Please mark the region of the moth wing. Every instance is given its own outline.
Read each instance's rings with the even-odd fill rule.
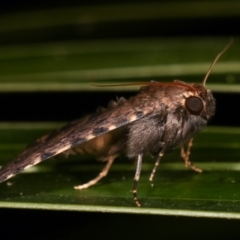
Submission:
[[[116,108],[109,109],[104,112],[94,114],[84,118],[74,121],[67,125],[40,139],[34,144],[21,153],[16,159],[0,169],[0,183],[10,178],[20,172],[47,159],[59,154],[69,149],[103,134],[140,119],[154,111],[155,104],[149,104],[149,101],[143,98],[135,96],[131,98],[120,106]]]

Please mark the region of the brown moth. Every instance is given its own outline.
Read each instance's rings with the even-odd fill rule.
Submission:
[[[150,176],[150,181],[152,181],[158,165],[162,156],[167,152],[179,147],[181,148],[181,156],[184,160],[186,166],[200,173],[201,169],[197,168],[189,161],[190,149],[193,138],[207,123],[215,113],[215,101],[211,92],[205,88],[206,81],[216,62],[232,43],[232,39],[229,44],[217,55],[205,77],[202,84],[188,84],[178,80],[168,83],[151,81],[150,83],[135,83],[127,85],[142,85],[139,93],[127,100],[124,98],[120,98],[115,101],[111,101],[107,108],[100,108],[96,113],[72,122],[65,126],[39,139],[18,156],[14,161],[1,168],[0,173],[0,182],[5,181],[22,171],[56,155],[63,153],[67,154],[76,153],[85,154],[85,153],[94,155],[98,160],[105,161],[106,165],[96,178],[82,185],[73,187],[76,189],[83,189],[95,184],[102,178],[106,176],[113,162],[119,155],[124,154],[131,158],[136,156],[137,160],[136,172],[134,179],[133,195],[136,206],[141,206],[137,196],[137,186],[140,176],[143,155],[149,153],[155,156],[158,156],[154,167]],[[184,144],[188,144],[187,149],[184,149]]]

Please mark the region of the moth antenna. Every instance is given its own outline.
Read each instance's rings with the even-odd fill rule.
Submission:
[[[98,87],[115,87],[124,86],[128,86],[141,85],[139,86],[144,85],[149,85],[149,82],[134,82],[136,83],[131,83],[115,84],[101,84],[89,83],[93,86]]]
[[[132,83],[114,84],[103,84],[105,85],[91,83],[92,86],[99,87],[111,87],[128,86],[157,86],[177,86],[186,88],[192,90],[190,91],[195,91],[195,88],[191,86],[190,85],[180,81],[176,80],[173,82],[158,82],[154,81],[150,82],[138,82]]]
[[[212,63],[203,80],[202,86],[203,84],[204,88],[208,77],[212,70],[214,66],[222,54],[231,46],[233,42],[233,38],[231,38],[229,42],[225,47],[216,57]]]

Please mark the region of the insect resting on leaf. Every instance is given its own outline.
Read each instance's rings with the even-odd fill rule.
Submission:
[[[63,153],[67,154],[76,153],[85,154],[85,153],[94,155],[98,160],[105,161],[106,165],[96,178],[82,185],[74,187],[76,189],[84,189],[95,184],[102,178],[106,176],[115,158],[122,154],[126,154],[130,158],[137,157],[137,165],[134,180],[133,193],[134,201],[137,206],[141,206],[137,196],[137,185],[140,177],[143,155],[149,153],[157,157],[155,165],[150,176],[150,181],[152,181],[158,165],[162,156],[167,152],[181,146],[181,156],[184,160],[186,166],[198,172],[202,170],[193,165],[189,160],[190,150],[193,138],[207,123],[215,113],[215,101],[211,92],[205,88],[206,81],[216,62],[232,43],[232,38],[229,43],[217,56],[211,65],[204,79],[202,84],[190,84],[177,80],[173,82],[158,82],[152,81],[148,83],[133,83],[124,85],[140,85],[142,86],[138,94],[128,99],[122,98],[110,102],[108,108],[101,108],[95,113],[72,122],[65,126],[39,139],[18,156],[14,161],[2,167],[0,171],[0,182],[5,181],[22,171],[58,154]],[[184,148],[184,144],[188,144],[187,149]]]

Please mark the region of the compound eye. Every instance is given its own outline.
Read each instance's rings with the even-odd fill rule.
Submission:
[[[186,108],[191,114],[195,115],[199,115],[203,109],[204,105],[203,106],[203,101],[198,97],[192,96],[188,98],[187,97],[185,104]]]

